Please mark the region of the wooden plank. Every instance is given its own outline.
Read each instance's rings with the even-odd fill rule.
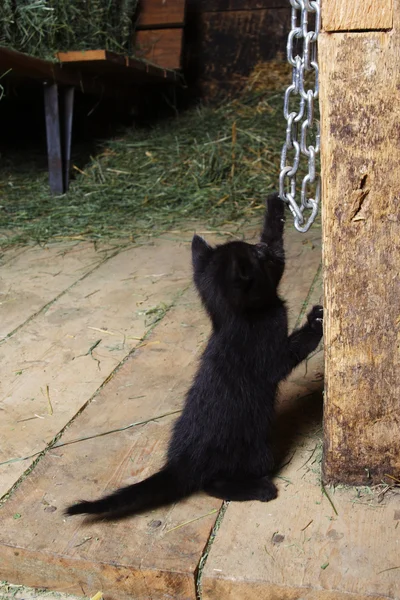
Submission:
[[[81,519],[65,519],[61,512],[64,506],[81,496],[95,496],[120,485],[148,475],[161,465],[173,417],[169,416],[117,434],[85,441],[53,449],[44,457],[1,509],[2,526],[0,534],[0,579],[77,593],[92,594],[101,589],[110,600],[144,600],[171,597],[181,600],[194,599],[197,567],[216,517],[213,511],[221,507],[218,500],[199,495],[179,504],[136,517],[127,523],[86,525]],[[63,442],[124,426],[129,422],[148,419],[179,408],[185,391],[190,381],[209,329],[208,321],[191,288],[157,327],[144,346],[127,360],[116,375],[64,433]],[[315,272],[320,259],[319,232],[315,229],[303,238],[290,228],[286,234],[290,265],[283,289],[288,293],[292,324],[297,317],[310,285],[309,277],[304,276],[301,284],[293,276],[304,262]],[[303,395],[304,391],[299,383],[294,395]],[[250,240],[254,237],[254,230],[245,237]]]
[[[152,83],[156,81],[169,81],[174,82],[180,80],[179,76],[167,68],[158,68],[154,65],[146,65],[144,61],[134,60],[102,50],[95,50],[94,60],[88,60],[88,50],[84,54],[84,59],[79,51],[73,60],[71,54],[67,52],[66,63],[57,64],[35,58],[0,46],[0,69],[11,70],[9,77],[22,77],[77,87],[81,92],[116,97],[132,94],[132,82],[143,83]]]
[[[278,408],[277,438],[286,443],[286,463],[277,482],[279,489],[278,499],[266,505],[258,503],[230,504],[211,548],[202,577],[202,600],[232,599],[253,600],[268,598],[280,600],[364,600],[400,600],[400,575],[396,567],[398,563],[398,535],[396,529],[397,518],[400,513],[400,499],[398,495],[379,497],[368,489],[326,490],[338,511],[337,516],[320,486],[322,449],[321,422],[321,390],[323,367],[323,353],[311,358],[305,371],[304,365],[294,372],[287,383],[282,386]],[[317,277],[308,301],[309,306],[320,301],[321,279]],[[385,553],[381,551],[381,531],[385,531]],[[314,397],[300,397],[315,392]]]
[[[103,244],[96,250],[93,243],[59,242],[49,244],[44,247],[39,246],[31,247],[15,255],[14,251],[8,251],[3,255],[1,263],[0,320],[0,341],[7,337],[16,329],[37,313],[75,283],[97,268],[113,251],[113,245]]]
[[[136,29],[156,29],[160,27],[183,27],[185,20],[185,10],[186,0],[141,0],[139,6],[138,21],[137,19]]]
[[[11,69],[19,74],[32,78],[43,80],[55,81],[58,69],[56,64],[20,53],[4,47],[0,47],[0,68],[6,70]]]
[[[202,599],[207,600],[227,599],[256,600],[263,598],[285,600],[400,600],[400,577],[398,569],[398,535],[394,515],[399,514],[400,504],[398,495],[389,497],[381,503],[364,491],[358,499],[356,490],[328,490],[337,511],[336,515],[318,484],[316,476],[302,465],[312,457],[316,442],[309,437],[303,446],[296,447],[297,452],[291,463],[281,474],[291,482],[285,488],[280,480],[280,497],[266,506],[259,503],[248,504],[245,511],[238,503],[229,506],[209,555],[202,579]],[[382,535],[385,531],[385,548],[382,552]]]
[[[61,65],[39,59],[0,46],[0,69],[7,71],[11,70],[8,76],[13,77],[21,77],[35,80],[46,81],[50,83],[57,83],[78,88],[84,93],[88,93],[111,96],[117,96],[127,92],[123,87],[114,82],[113,85],[108,85],[107,81],[101,80],[92,74],[83,73],[78,69],[72,69],[66,68]]]
[[[269,594],[268,598],[279,600],[313,600],[388,600],[388,596],[349,594],[347,593],[343,594],[337,591],[330,592],[311,589],[302,586],[296,589],[290,589],[285,585],[281,586],[269,585],[267,593],[264,583],[249,582],[236,580],[230,582],[221,578],[212,581],[212,588],[209,587],[209,582],[207,581],[206,595],[203,596],[204,600],[215,600],[222,598],[229,600],[259,600],[265,593]],[[289,570],[290,565],[285,566]]]
[[[125,57],[121,55],[105,50],[100,49],[98,50],[74,51],[64,52],[58,52],[56,56],[58,60],[62,63],[77,62],[85,62],[108,61],[117,63],[125,65],[126,61]]]
[[[400,391],[399,348],[400,282],[399,274],[400,260],[399,174],[397,166],[399,122],[400,118],[398,57],[400,50],[400,29],[390,33],[378,32],[350,34],[322,34],[319,44],[321,80],[322,149],[323,219],[326,318],[325,323],[326,361],[325,428],[325,477],[327,481],[356,484],[380,482],[386,473],[398,477],[400,466],[400,448],[398,400]]]
[[[323,0],[321,8],[323,30],[327,32],[363,30],[374,30],[391,29],[393,25],[393,0],[352,0],[351,2],[348,0]]]
[[[135,36],[135,47],[136,55],[164,68],[171,69],[179,69],[181,66],[181,61],[183,37],[183,29],[159,29],[157,30],[148,30],[138,31]]]
[[[4,440],[0,447],[0,462],[40,452],[84,405],[139,342],[151,326],[155,318],[162,316],[164,310],[186,284],[190,267],[189,252],[176,251],[176,246],[166,240],[157,240],[153,245],[134,247],[111,258],[65,293],[43,312],[28,322],[13,336],[0,345],[1,378],[0,385],[0,439]],[[31,460],[0,465],[0,496],[6,493],[33,461]]]
[[[119,55],[103,50],[79,51],[60,53],[57,54],[58,60],[68,68],[74,70],[78,69],[88,73],[102,75],[108,78],[113,78],[123,84],[128,81],[132,84],[132,78],[138,81],[149,81],[160,80],[177,81],[180,77],[170,68],[163,65],[150,64],[143,59]]]
[[[89,525],[79,518],[67,519],[61,514],[64,506],[82,496],[93,496],[146,476],[161,466],[174,416],[170,416],[112,435],[53,449],[37,466],[0,510],[2,523],[0,535],[0,579],[75,593],[84,593],[90,596],[100,589],[109,600],[144,600],[171,597],[180,600],[195,600],[195,572],[222,501],[203,495],[195,496],[184,502],[140,515],[127,522]],[[124,426],[131,422],[150,419],[180,408],[184,392],[191,379],[208,324],[194,291],[190,289],[155,330],[142,348],[128,359],[117,374],[65,433],[62,439],[67,442],[77,438]],[[14,518],[17,512],[22,518]]]

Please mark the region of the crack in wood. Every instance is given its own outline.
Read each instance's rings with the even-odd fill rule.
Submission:
[[[351,202],[350,215],[349,220],[353,222],[361,220],[365,220],[365,217],[359,214],[363,206],[365,200],[370,192],[370,188],[366,187],[368,180],[368,174],[365,174],[360,181],[359,188],[353,191],[351,195]]]

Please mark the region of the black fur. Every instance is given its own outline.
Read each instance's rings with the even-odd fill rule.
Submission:
[[[183,411],[175,425],[164,469],[147,479],[94,502],[82,502],[67,508],[67,514],[100,514],[108,518],[118,518],[176,501],[200,490],[220,498],[239,501],[250,500],[270,501],[277,496],[277,490],[270,478],[274,468],[271,440],[277,384],[316,348],[322,336],[322,308],[315,306],[308,315],[306,324],[288,337],[286,308],[276,291],[284,270],[285,259],[283,246],[284,204],[276,194],[267,199],[267,209],[260,243],[255,245],[236,240],[212,249],[201,237],[195,235],[192,242],[192,259],[195,284],[213,325],[213,330],[193,383],[187,395]]]

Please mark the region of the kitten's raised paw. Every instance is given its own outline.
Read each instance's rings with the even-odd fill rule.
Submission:
[[[307,316],[308,323],[311,328],[317,333],[322,336],[323,332],[323,307],[319,305],[315,305],[312,309]]]
[[[277,219],[280,221],[285,222],[285,202],[280,198],[279,193],[274,193],[269,196],[266,201],[267,207],[267,212],[270,219]]]

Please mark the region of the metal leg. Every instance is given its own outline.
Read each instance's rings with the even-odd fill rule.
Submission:
[[[71,154],[72,124],[73,120],[74,92],[74,87],[67,87],[63,89],[64,104],[63,109],[64,124],[63,122],[63,159],[64,181],[64,191],[68,191],[69,183],[70,166]]]
[[[73,117],[74,87],[67,87],[59,89],[62,102],[60,110],[59,93],[57,84],[52,84],[44,83],[44,98],[46,127],[48,160],[50,189],[53,194],[60,194],[64,193],[68,190],[71,153],[72,123]]]
[[[47,145],[49,176],[50,191],[54,194],[62,194],[64,190],[61,147],[60,126],[59,112],[58,93],[58,88],[57,84],[50,84],[44,83],[44,90],[45,118],[46,123]]]

